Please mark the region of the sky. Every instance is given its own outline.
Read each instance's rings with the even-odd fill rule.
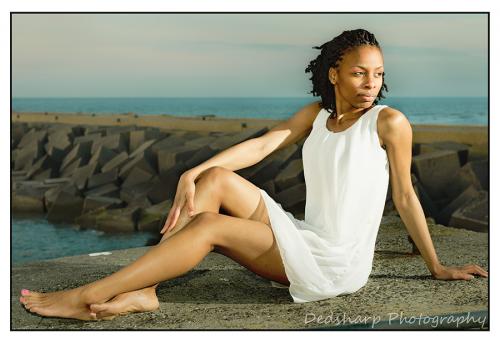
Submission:
[[[12,14],[12,97],[306,97],[311,96],[310,74],[305,72],[306,66],[320,51],[312,48],[327,42],[345,30],[363,28],[373,33],[382,47],[388,96],[488,96],[488,23],[486,14],[341,14],[170,14]]]

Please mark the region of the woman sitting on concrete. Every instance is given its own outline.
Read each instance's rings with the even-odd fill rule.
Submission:
[[[412,131],[409,121],[400,111],[377,103],[387,88],[384,82],[384,67],[382,51],[374,35],[362,29],[345,32],[319,47],[322,53],[305,70],[312,73],[313,94],[321,96],[321,101],[309,104],[262,136],[237,144],[184,173],[180,178],[172,207],[162,231],[163,239],[133,263],[107,277],[71,290],[49,293],[40,293],[22,289],[20,300],[29,311],[45,316],[75,318],[86,320],[109,318],[122,313],[154,310],[159,308],[155,290],[159,282],[172,279],[187,273],[197,265],[212,251],[224,254],[260,276],[287,286],[294,302],[309,302],[355,292],[365,285],[371,272],[376,238],[383,213],[389,180],[392,188],[392,198],[403,221],[432,275],[439,280],[471,279],[476,275],[487,277],[488,273],[480,267],[472,264],[461,267],[443,267],[436,255],[422,208],[412,186],[410,169],[412,156]],[[273,152],[296,142],[306,136],[303,148],[303,159],[306,194],[305,220],[296,219],[265,192],[234,172],[257,163]],[[218,213],[222,207],[228,215]]]

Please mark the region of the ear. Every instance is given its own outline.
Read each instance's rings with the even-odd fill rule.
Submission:
[[[332,84],[335,84],[337,81],[337,72],[335,68],[334,67],[330,67],[329,70],[329,79]]]

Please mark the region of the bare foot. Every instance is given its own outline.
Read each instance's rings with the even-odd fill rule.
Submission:
[[[95,320],[96,316],[90,312],[89,304],[85,301],[85,297],[83,293],[84,287],[79,287],[71,290],[46,293],[35,292],[23,289],[21,292],[20,302],[31,312],[44,316],[50,317],[73,318],[83,320]]]
[[[91,311],[96,314],[97,319],[112,319],[118,315],[137,312],[142,312],[153,311],[159,308],[159,304],[155,289],[154,287],[148,287],[148,288],[120,294],[105,303],[99,304],[94,304],[90,305]]]

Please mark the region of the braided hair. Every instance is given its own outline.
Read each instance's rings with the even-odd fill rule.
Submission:
[[[312,47],[321,51],[317,58],[311,61],[305,71],[306,73],[311,72],[312,74],[311,79],[313,86],[311,93],[315,96],[321,96],[321,101],[320,105],[330,113],[333,119],[336,115],[336,102],[335,93],[329,80],[329,67],[337,68],[344,54],[357,47],[365,45],[370,45],[381,49],[378,42],[373,34],[363,29],[355,29],[357,30],[344,31],[343,33],[318,47]],[[374,101],[375,106],[381,98],[386,98],[383,94],[383,90],[389,91],[383,79],[382,87]]]

